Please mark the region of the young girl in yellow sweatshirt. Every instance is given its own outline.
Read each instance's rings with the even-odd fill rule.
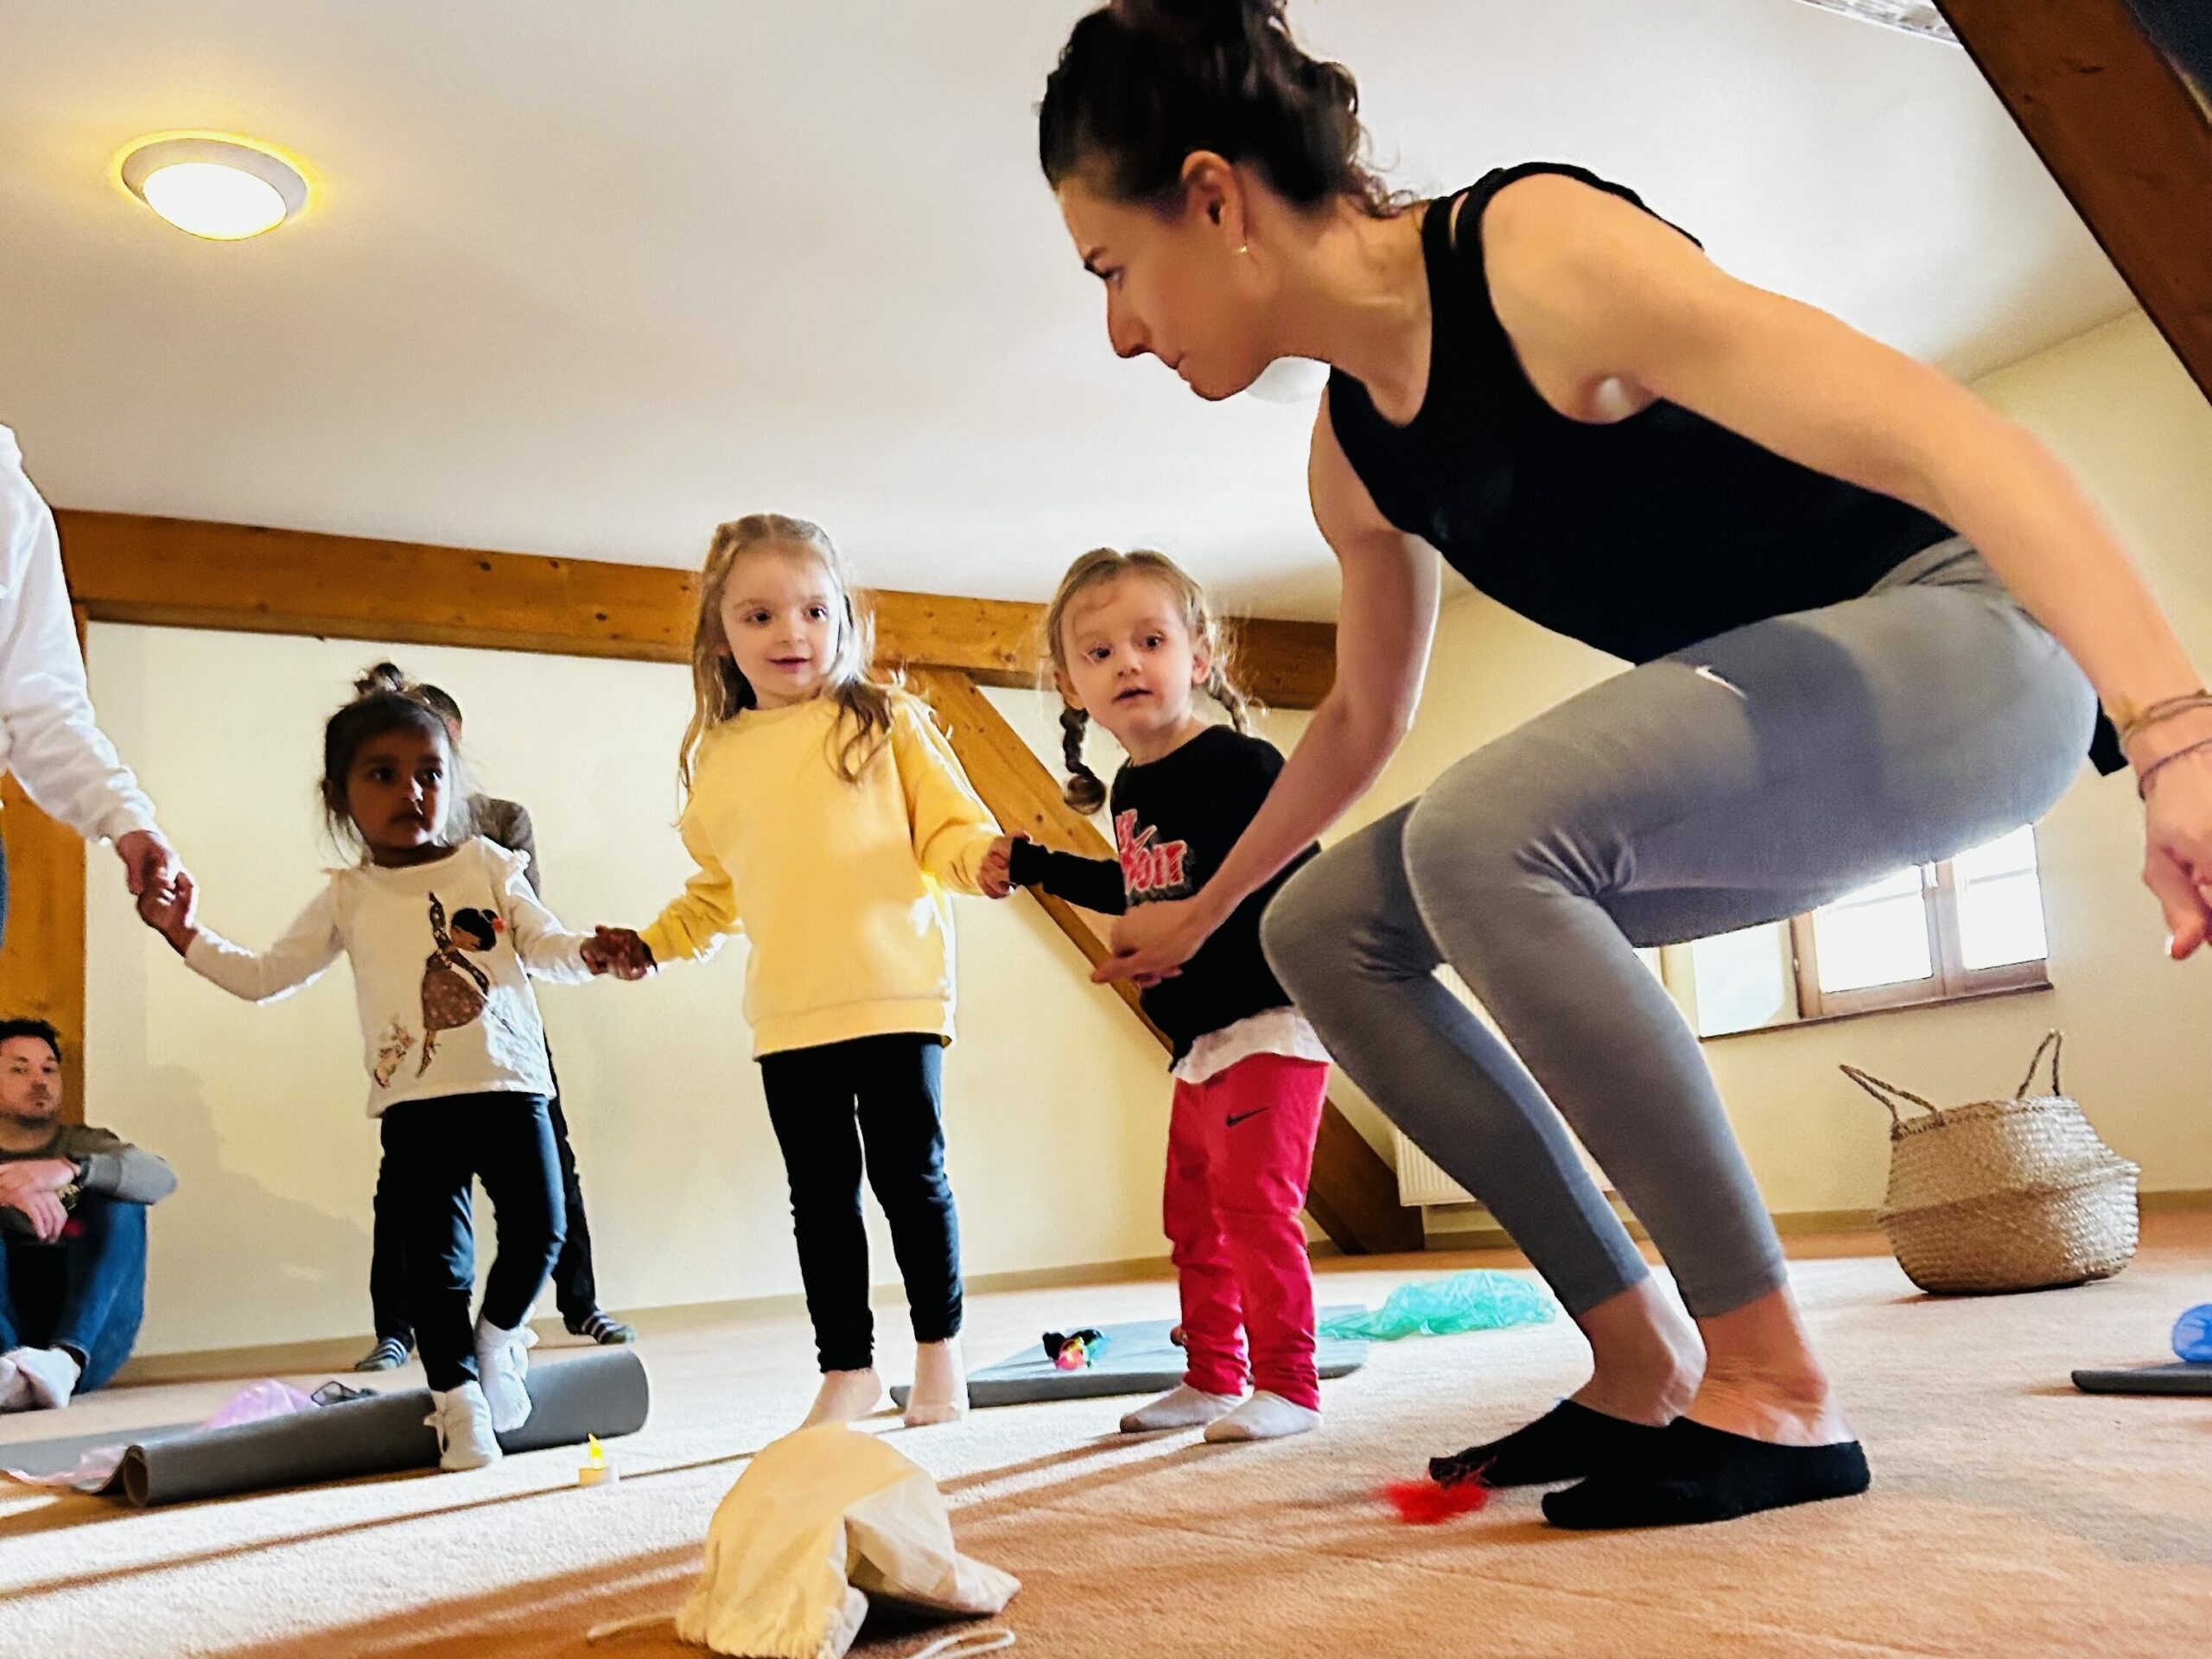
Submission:
[[[723,935],[741,930],[752,944],[745,1000],[772,1124],[786,1163],[802,1276],[824,1378],[808,1423],[863,1417],[879,1404],[860,1187],[863,1166],[888,1220],[919,1346],[906,1423],[948,1421],[966,1411],[966,1383],[956,1342],[963,1307],[956,1209],[944,1166],[940,1058],[954,1031],[954,950],[948,889],[981,894],[978,872],[999,831],[921,702],[868,678],[873,632],[836,550],[819,526],[779,515],[753,514],[718,527],[706,562],[692,655],[696,705],[680,750],[683,841],[699,868],[683,892],[642,934],[602,928],[593,953],[627,977],[712,950]]]

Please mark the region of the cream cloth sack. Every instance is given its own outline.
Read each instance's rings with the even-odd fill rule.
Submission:
[[[798,1430],[761,1450],[721,1502],[710,1522],[702,1575],[674,1618],[679,1639],[732,1659],[842,1659],[851,1646],[873,1599],[950,1618],[996,1614],[1020,1587],[1013,1575],[963,1556],[955,1547],[944,1500],[926,1472],[880,1440],[834,1423]],[[607,1635],[648,1621],[629,1621],[592,1635]]]

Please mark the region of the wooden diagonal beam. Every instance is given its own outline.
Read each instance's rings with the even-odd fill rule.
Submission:
[[[912,674],[910,683],[935,709],[968,775],[1003,828],[1057,849],[1095,857],[1111,856],[1112,848],[1092,823],[1063,802],[1057,781],[969,677],[953,670],[923,670]],[[1306,1210],[1333,1243],[1348,1253],[1406,1252],[1422,1248],[1420,1213],[1399,1204],[1394,1173],[1332,1101],[1325,1104]],[[1033,889],[1036,899],[1094,967],[1109,954],[1101,927],[1087,912]],[[1141,1018],[1135,987],[1118,982],[1114,988]],[[1165,1047],[1170,1045],[1147,1019],[1143,1022]]]
[[[2188,83],[2177,60],[2151,38],[2128,0],[1937,0],[1959,39],[2201,389],[2212,397],[2212,111]]]
[[[191,520],[65,510],[56,512],[72,596],[93,620],[513,650],[671,662],[685,661],[696,614],[696,575],[671,568],[555,558]],[[884,665],[951,667],[987,685],[1033,688],[1040,683],[1042,607],[1018,601],[874,590],[879,659]],[[1237,658],[1245,688],[1264,702],[1284,708],[1313,708],[1333,681],[1333,627],[1324,624],[1255,618],[1236,626]]]

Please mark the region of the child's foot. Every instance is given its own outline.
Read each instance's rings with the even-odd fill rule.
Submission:
[[[1122,1433],[1135,1433],[1205,1427],[1229,1414],[1238,1407],[1240,1396],[1213,1395],[1184,1383],[1180,1384],[1150,1402],[1123,1415],[1120,1424]]]
[[[499,1432],[511,1432],[524,1425],[531,1414],[531,1403],[525,1382],[528,1368],[528,1349],[537,1342],[536,1333],[525,1325],[506,1331],[480,1319],[475,1334],[475,1350],[483,1397],[488,1402],[492,1425]]]
[[[915,1381],[904,1416],[905,1426],[914,1427],[957,1421],[967,1415],[969,1397],[963,1362],[957,1338],[918,1344],[916,1356]]]
[[[411,1344],[399,1337],[382,1337],[364,1357],[354,1363],[353,1370],[357,1372],[377,1372],[396,1369],[405,1363],[410,1351]]]
[[[1319,1410],[1301,1406],[1265,1389],[1256,1391],[1235,1409],[1208,1426],[1204,1437],[1209,1443],[1222,1443],[1273,1440],[1306,1433],[1320,1427],[1322,1418]]]
[[[601,1309],[595,1308],[587,1316],[579,1321],[564,1321],[570,1334],[586,1338],[600,1345],[620,1345],[634,1343],[638,1333],[631,1325],[616,1319]]]
[[[4,1357],[18,1375],[19,1385],[29,1396],[18,1409],[58,1409],[67,1407],[81,1374],[78,1361],[60,1349],[25,1347],[14,1350]]]
[[[811,1427],[828,1422],[849,1422],[870,1414],[880,1402],[883,1383],[873,1366],[861,1370],[824,1372],[817,1396],[802,1427]]]
[[[436,1431],[440,1450],[439,1468],[448,1472],[481,1468],[499,1460],[502,1455],[493,1428],[492,1412],[484,1391],[476,1382],[467,1382],[448,1392],[433,1394],[434,1411],[425,1421]]]
[[[0,1356],[0,1414],[28,1409],[33,1405],[29,1379],[19,1369],[11,1357]]]

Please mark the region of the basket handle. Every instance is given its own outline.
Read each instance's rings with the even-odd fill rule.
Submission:
[[[2048,1033],[2037,1050],[2020,1086],[2015,1092],[2015,1098],[2025,1098],[2046,1052],[2050,1054],[2051,1095],[2056,1096],[2064,1093],[2060,1083],[2060,1061],[2063,1046],[2063,1033],[2053,1028]]]
[[[1894,1128],[1902,1128],[1903,1122],[1896,1103],[1900,1100],[1919,1107],[1935,1116],[1941,1116],[1939,1110],[1922,1097],[1885,1082],[1851,1065],[1846,1064],[1839,1067],[1845,1075],[1871,1095],[1888,1109]]]

